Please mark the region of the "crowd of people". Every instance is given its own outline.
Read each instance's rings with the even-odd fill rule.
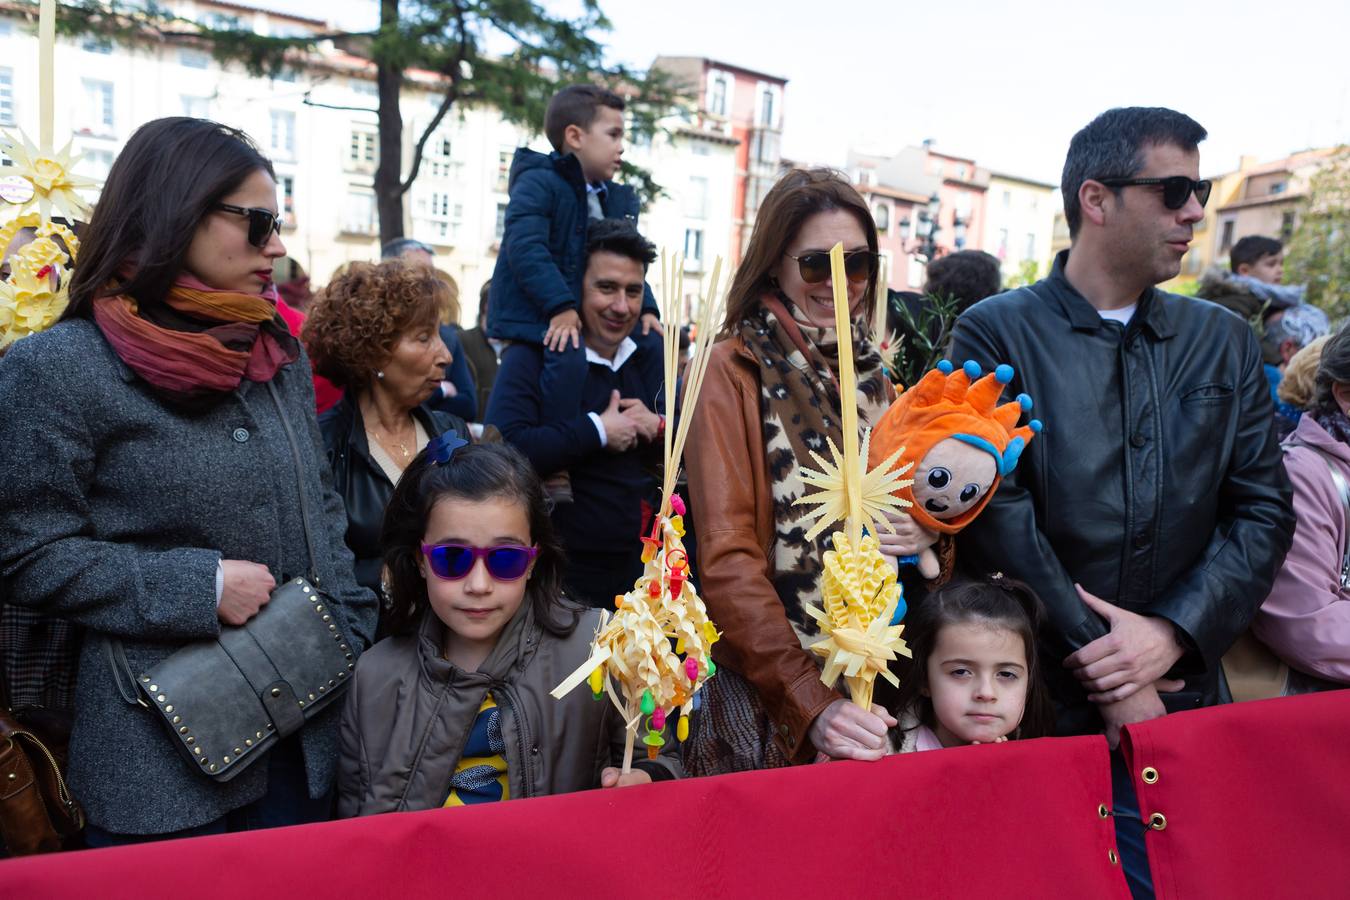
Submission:
[[[647,280],[656,249],[639,233],[636,195],[613,180],[623,149],[623,99],[587,84],[559,91],[542,126],[555,152],[517,151],[500,254],[473,329],[457,327],[457,285],[437,272],[431,248],[405,239],[385,247],[382,261],[349,263],[299,311],[277,297],[274,266],[284,255],[273,167],[244,133],[203,119],[165,118],[140,127],[119,156],[88,224],[60,323],[14,344],[0,362],[0,613],[8,707],[17,715],[71,709],[67,771],[91,847],[757,769],[1058,735],[1103,733],[1114,748],[1124,726],[1184,709],[1350,684],[1350,336],[1281,282],[1280,243],[1252,236],[1234,246],[1230,272],[1206,277],[1200,301],[1156,288],[1176,275],[1212,187],[1199,177],[1201,125],[1161,107],[1110,109],[1073,136],[1061,184],[1072,243],[1041,282],[1002,293],[996,259],[974,252],[934,259],[927,291],[959,301],[945,356],[974,373],[1007,369],[1006,396],[1033,397],[1044,425],[983,507],[942,467],[921,471],[934,496],[979,512],[959,534],[937,533],[899,512],[877,538],[902,575],[913,660],[898,663],[899,691],[880,685],[869,711],[822,678],[808,606],[819,605],[828,535],[808,539],[800,508],[812,455],[841,440],[840,341],[852,342],[859,427],[874,426],[902,390],[873,339],[879,239],[868,205],[839,172],[794,168],[767,193],[732,285],[709,363],[690,428],[685,492],[692,572],[721,637],[691,734],[621,772],[624,723],[610,704],[548,692],[587,658],[601,610],[632,587],[658,496],[665,397],[662,330]],[[247,626],[295,578],[314,586],[319,614],[350,664],[340,701],[276,719],[285,736],[226,781],[163,696],[129,694],[118,672],[154,673],[179,652]],[[1115,822],[1132,891],[1150,893],[1132,780],[1114,755]],[[837,334],[829,248],[842,243],[852,334]],[[892,312],[931,298],[892,297]],[[936,571],[910,564],[931,549]]]

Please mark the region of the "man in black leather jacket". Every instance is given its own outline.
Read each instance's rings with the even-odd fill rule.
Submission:
[[[1013,364],[1018,376],[1007,390],[1032,396],[1045,427],[984,513],[961,534],[957,560],[977,572],[1001,571],[1033,585],[1048,609],[1043,638],[1060,734],[1105,732],[1114,747],[1122,725],[1230,699],[1219,661],[1265,598],[1293,537],[1291,491],[1271,425],[1272,405],[1259,346],[1246,323],[1217,305],[1160,291],[1153,286],[1176,275],[1208,194],[1208,184],[1197,181],[1202,126],[1172,110],[1133,108],[1105,112],[1074,137],[1065,164],[1062,188],[1073,244],[1057,258],[1048,279],[983,301],[963,315],[954,331],[953,360]],[[1171,178],[1172,184],[1137,182]]]

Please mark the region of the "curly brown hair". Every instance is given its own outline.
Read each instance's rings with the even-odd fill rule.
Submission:
[[[389,360],[400,338],[417,327],[436,327],[442,310],[449,304],[448,288],[430,268],[395,259],[374,263],[354,262],[313,299],[302,333],[314,370],[343,388],[361,389],[368,385],[374,373]]]

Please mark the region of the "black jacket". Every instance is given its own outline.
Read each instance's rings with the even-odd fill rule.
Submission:
[[[1246,323],[1216,305],[1151,289],[1145,292],[1128,327],[1104,320],[1063,276],[1067,252],[1060,254],[1047,280],[978,303],[955,326],[952,360],[973,359],[986,368],[1010,362],[1017,372],[1007,394],[1029,393],[1045,426],[983,514],[960,535],[957,562],[977,571],[1000,571],[1031,584],[1047,606],[1044,669],[1058,708],[1060,733],[1086,733],[1102,727],[1095,709],[1062,661],[1070,653],[1108,632],[1107,624],[1080,601],[1073,583],[1128,610],[1170,619],[1186,652],[1171,675],[1187,679],[1182,693],[1161,695],[1170,711],[1227,700],[1219,661],[1261,604],[1290,545],[1294,525],[1290,486],[1272,430],[1272,406],[1259,346]]]
[[[338,404],[319,417],[319,426],[333,473],[335,491],[344,500],[347,516],[345,542],[354,555],[356,579],[360,585],[380,593],[381,558],[381,534],[384,512],[395,486],[371,456],[362,415],[349,390]],[[418,406],[412,413],[432,438],[452,429],[465,439],[470,439],[469,429],[460,417]]]

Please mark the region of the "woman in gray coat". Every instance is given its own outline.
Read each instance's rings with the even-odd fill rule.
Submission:
[[[87,811],[91,846],[327,819],[336,768],[338,706],[324,711],[232,780],[218,784],[181,757],[154,711],[123,701],[103,652],[106,637],[120,638],[133,671],[147,671],[185,645],[252,619],[283,579],[313,573],[331,597],[333,619],[355,653],[369,645],[376,613],[374,595],[356,585],[344,540],[345,514],[334,492],[317,427],[310,370],[302,349],[276,313],[271,263],[283,255],[272,166],[243,133],[205,120],[174,118],[154,121],[137,130],[112,168],[84,240],[63,322],[15,344],[0,363],[0,592],[7,600],[84,626],[70,759],[70,786]],[[316,559],[310,560],[301,513],[301,491],[312,511]],[[298,436],[298,466],[282,423]]]

